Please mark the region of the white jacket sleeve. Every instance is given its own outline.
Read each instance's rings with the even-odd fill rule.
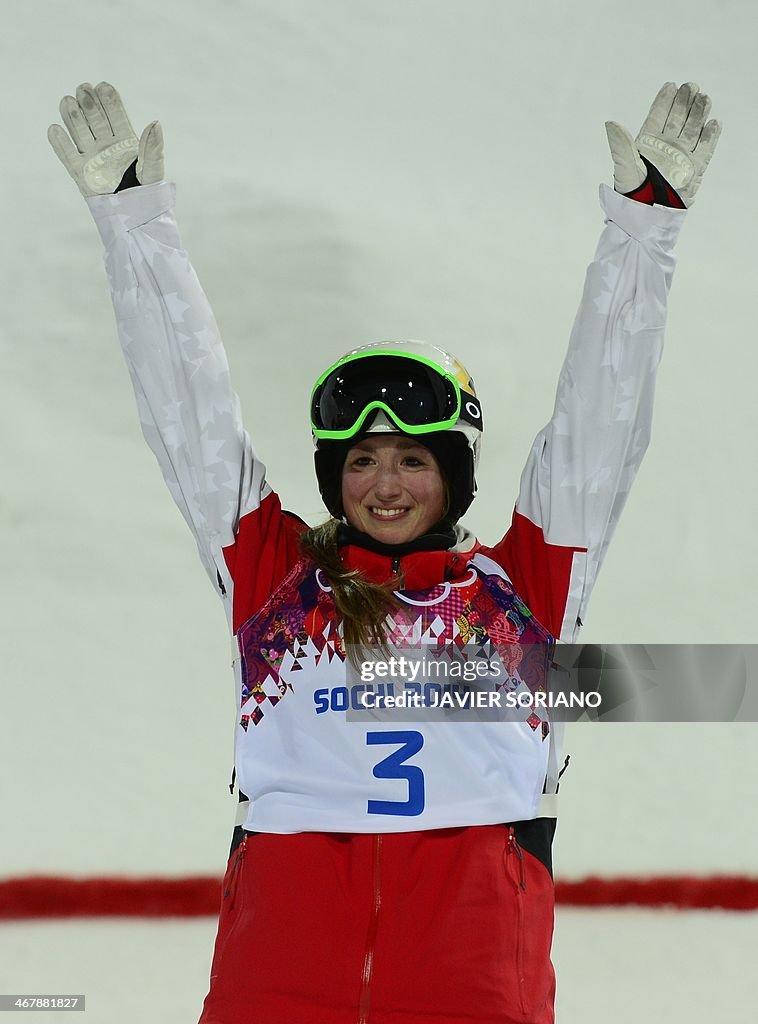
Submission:
[[[194,534],[204,567],[217,590],[231,594],[231,581],[221,549],[233,544],[240,517],[255,509],[271,491],[265,479],[265,467],[256,456],[242,424],[238,399],[231,387],[228,364],[211,309],[179,238],[173,214],[174,185],[157,183],[87,200],[105,246],[105,261],[121,343],[134,387],[143,434],[155,455],[172,496]]]
[[[534,614],[565,642],[576,641],[596,577],[650,438],[656,370],[661,356],[668,294],[675,265],[673,247],[687,211],[639,204],[601,185],[600,200],[607,220],[593,261],[588,268],[583,295],[560,376],[552,419],[536,437],[523,472],[512,527],[494,551],[516,580]]]

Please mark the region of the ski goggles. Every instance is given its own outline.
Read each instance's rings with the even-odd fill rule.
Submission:
[[[350,439],[360,432],[370,414],[377,410],[383,411],[401,432],[411,435],[422,434],[449,429],[464,420],[478,429],[482,429],[481,407],[475,396],[462,390],[456,378],[422,356],[402,352],[394,353],[381,351],[357,353],[330,367],[316,382],[311,399],[311,423],[314,436],[319,439],[341,440]]]

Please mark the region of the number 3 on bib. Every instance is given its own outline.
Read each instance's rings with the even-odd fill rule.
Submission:
[[[402,744],[401,746],[374,766],[373,771],[374,778],[385,779],[406,780],[408,785],[408,797],[406,801],[368,800],[367,810],[369,814],[385,814],[415,816],[423,812],[425,804],[425,786],[423,771],[415,765],[405,765],[406,761],[420,750],[424,742],[424,736],[416,731],[396,731],[391,732],[368,732],[366,739],[368,745]]]

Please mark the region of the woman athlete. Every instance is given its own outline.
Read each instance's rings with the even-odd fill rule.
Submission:
[[[85,196],[102,237],[119,334],[133,382],[144,434],[196,540],[205,569],[225,605],[234,639],[238,709],[235,757],[241,812],[227,871],[203,1024],[547,1024],[554,1019],[554,976],[550,958],[554,906],[550,851],[562,754],[559,727],[537,714],[509,723],[367,714],[367,694],[388,693],[355,673],[362,653],[409,649],[435,656],[470,643],[505,660],[513,684],[534,689],[541,658],[555,639],[576,640],[594,581],[648,441],[676,236],[718,139],[719,124],[707,119],[711,102],[692,83],[662,87],[636,140],[615,122],[606,125],[615,167],[615,189],[600,188],[606,224],[586,284],[559,382],[554,414],[530,450],[512,520],[502,540],[488,548],[459,522],[475,495],[482,412],[471,377],[458,361],[432,344],[386,341],[356,349],[321,374],[310,399],[316,470],[329,521],[311,529],[283,509],[244,430],[215,321],[175,229],[172,186],[163,181],[162,131],[154,121],[138,140],[114,88],[84,84],[60,108],[67,130],[53,125],[49,140]]]

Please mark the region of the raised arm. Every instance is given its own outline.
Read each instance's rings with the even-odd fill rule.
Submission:
[[[232,389],[227,359],[210,306],[179,238],[173,212],[174,186],[163,182],[163,147],[160,126],[154,121],[137,140],[117,92],[107,83],[80,86],[75,97],[65,97],[59,108],[71,138],[57,125],[48,132],[52,145],[85,196],[105,246],[105,260],[120,339],[133,384],[144,437],[155,454],[171,494],[194,535],[205,570],[227,604],[230,620],[252,613],[296,560],[298,522],[282,514],[278,498],[265,480],[265,467],[256,455],[242,424],[238,398]],[[234,582],[238,591],[232,608]]]
[[[677,90],[670,82],[661,89],[636,140],[613,121],[606,125],[614,159],[616,185],[635,197],[629,198],[604,186],[599,193],[607,222],[590,268],[559,381],[553,418],[537,436],[524,469],[511,528],[491,554],[504,565],[532,610],[562,641],[576,640],[597,574],[650,438],[656,370],[661,356],[668,294],[674,269],[673,246],[718,138],[719,122],[706,122],[711,103],[691,82]]]

